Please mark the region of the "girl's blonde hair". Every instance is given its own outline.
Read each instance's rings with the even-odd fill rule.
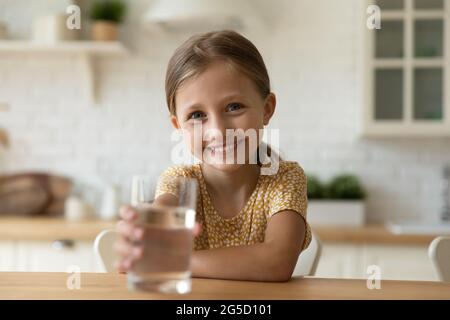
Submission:
[[[165,85],[167,106],[171,115],[176,115],[175,97],[178,89],[182,86],[185,81],[203,72],[210,63],[219,60],[225,60],[253,81],[262,97],[265,99],[270,92],[270,82],[267,70],[265,64],[261,55],[255,46],[246,38],[236,32],[227,30],[211,32],[192,36],[177,49],[170,60],[167,68]]]

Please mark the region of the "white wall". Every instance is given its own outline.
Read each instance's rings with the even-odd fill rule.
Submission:
[[[286,158],[298,161],[306,171],[326,178],[343,171],[358,174],[368,190],[368,218],[371,222],[407,218],[437,219],[440,208],[440,180],[443,163],[450,163],[450,141],[443,139],[409,139],[363,140],[358,135],[361,125],[362,100],[363,40],[365,7],[362,0],[289,0],[277,1],[265,0],[258,3],[265,8],[262,13],[268,27],[258,30],[249,30],[244,32],[260,49],[266,61],[278,99],[278,109],[270,127],[281,129],[281,148]],[[187,34],[172,34],[144,33],[138,28],[137,20],[148,3],[143,0],[133,0],[127,27],[123,31],[123,37],[132,50],[132,56],[120,59],[105,58],[97,63],[101,103],[97,108],[83,101],[83,78],[77,57],[64,55],[46,56],[34,54],[8,55],[0,52],[0,103],[7,102],[11,111],[0,113],[0,125],[10,132],[13,147],[4,156],[1,170],[8,172],[36,169],[52,171],[83,179],[100,175],[124,186],[128,185],[130,174],[147,172],[155,177],[170,164],[170,129],[164,94],[164,79],[166,64],[173,50],[186,38]],[[30,1],[0,0],[0,21],[7,21],[16,37],[27,37],[31,16],[35,9],[53,1],[35,0],[30,10]]]

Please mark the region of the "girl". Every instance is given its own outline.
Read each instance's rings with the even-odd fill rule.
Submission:
[[[192,166],[173,166],[165,171],[158,182],[154,202],[158,205],[173,205],[176,201],[171,184],[167,182],[169,177],[189,177],[197,179],[199,186],[197,217],[198,225],[195,230],[194,249],[191,265],[192,275],[198,277],[262,281],[286,281],[290,279],[300,253],[309,245],[311,238],[310,228],[306,221],[307,199],[306,178],[302,169],[296,162],[280,161],[278,171],[272,175],[261,175],[262,163],[249,161],[251,156],[258,152],[261,138],[258,134],[256,150],[245,137],[245,162],[203,161]],[[237,149],[239,143],[233,140],[231,144],[220,138],[227,135],[228,129],[237,129],[258,131],[268,124],[275,111],[276,99],[270,88],[268,73],[260,53],[250,41],[234,31],[220,31],[193,36],[176,50],[169,63],[166,76],[166,98],[173,127],[185,131],[191,152],[200,159],[208,150],[212,160],[222,159],[226,150]],[[134,261],[142,257],[143,249],[132,245],[130,241],[142,239],[143,230],[132,223],[138,214],[130,207],[122,207],[121,212],[122,220],[116,225],[122,239],[114,246],[122,258],[116,265],[121,272],[129,271]],[[200,125],[203,133],[209,130],[216,133],[201,141],[200,148],[193,149],[195,127]]]

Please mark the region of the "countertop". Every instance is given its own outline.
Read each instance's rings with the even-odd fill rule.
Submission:
[[[325,242],[363,244],[376,244],[399,245],[413,245],[428,246],[432,241],[435,238],[440,235],[408,234],[395,234],[388,230],[386,226],[382,225],[368,225],[361,227],[337,227],[333,226],[327,227],[322,226],[318,227],[312,226],[312,230],[316,233],[321,240]]]
[[[115,228],[116,221],[109,221],[93,220],[74,222],[68,221],[62,218],[10,218],[2,217],[0,220],[0,240],[19,240],[42,241],[51,241],[65,239],[84,241],[93,241],[99,232],[105,229]],[[363,243],[402,245],[428,245],[438,235],[406,235],[408,234],[397,235],[390,232],[387,228],[382,225],[369,225],[362,227],[318,227],[312,226],[312,229],[323,242],[344,243],[352,243],[356,244]]]
[[[80,289],[68,289],[66,284],[71,275],[67,273],[0,272],[0,299],[133,299],[218,299],[222,300],[237,299],[284,299],[288,300],[293,299],[450,299],[450,283],[419,281],[399,281],[385,280],[381,281],[381,289],[375,289],[369,290],[366,285],[366,280],[348,279],[329,279],[308,277],[302,278],[293,278],[290,282],[278,283],[272,283],[203,279],[193,279],[193,289],[191,293],[186,295],[165,295],[150,293],[139,293],[127,291],[126,282],[126,275],[110,273],[80,273]]]
[[[50,241],[66,239],[84,241],[93,241],[100,232],[105,229],[115,228],[115,221],[90,220],[82,221],[69,221],[62,218],[45,218],[41,217],[25,218],[10,218],[2,217],[0,220],[0,240],[17,240],[40,241]]]

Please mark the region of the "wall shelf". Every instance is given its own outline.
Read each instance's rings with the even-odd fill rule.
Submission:
[[[111,55],[122,55],[127,53],[127,49],[120,42],[114,41],[109,42],[79,41],[64,41],[46,44],[42,43],[38,43],[31,41],[1,40],[0,43],[0,52],[12,52],[16,53],[21,52],[43,52],[48,53],[52,52],[57,53],[86,53],[100,55],[110,54]]]
[[[0,60],[2,54],[15,53],[22,53],[27,54],[32,53],[55,54],[73,54],[78,55],[82,63],[84,78],[84,83],[86,83],[85,92],[86,98],[95,105],[98,101],[94,69],[93,67],[94,59],[98,57],[111,56],[121,57],[126,56],[129,52],[125,46],[121,42],[115,41],[108,42],[82,41],[64,41],[52,43],[39,43],[31,41],[15,40],[0,40]]]

